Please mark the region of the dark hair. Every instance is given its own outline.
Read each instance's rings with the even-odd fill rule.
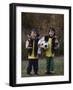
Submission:
[[[34,27],[31,31],[31,32],[35,32],[36,34],[36,38],[39,39],[40,37],[38,30],[35,28]]]
[[[34,27],[31,31],[31,32],[35,32],[37,35],[37,31]]]
[[[48,34],[51,30],[52,31],[54,32],[54,37],[56,34],[55,28],[51,27],[50,26]]]

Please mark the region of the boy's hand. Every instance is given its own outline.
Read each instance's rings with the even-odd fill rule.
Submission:
[[[31,50],[32,48],[33,47],[28,47],[25,49]]]
[[[58,43],[58,40],[56,38],[55,43]]]
[[[54,49],[57,50],[59,47],[59,43],[57,39],[55,41],[55,45]]]

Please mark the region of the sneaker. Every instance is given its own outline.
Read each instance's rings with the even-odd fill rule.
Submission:
[[[55,71],[50,71],[51,74],[55,74]]]
[[[51,75],[55,73],[53,72],[49,71],[51,72],[46,72],[47,75]]]
[[[45,74],[50,74],[50,72],[45,72]]]
[[[34,73],[36,75],[40,75],[38,73]]]
[[[32,74],[27,72],[28,75],[32,75]]]

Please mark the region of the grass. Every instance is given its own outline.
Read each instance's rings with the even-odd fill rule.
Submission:
[[[63,56],[59,57],[55,57],[54,62],[54,66],[55,74],[52,75],[64,75],[64,60]],[[38,69],[39,76],[45,76],[46,74],[45,75],[46,69],[46,60],[44,59],[40,59],[42,60],[39,60],[38,64],[39,62],[39,71]],[[27,71],[28,61],[27,60],[25,61],[26,60],[22,60],[21,71],[21,76],[24,77],[30,76],[28,74],[27,76]],[[34,76],[33,69],[31,73],[32,73],[32,76]]]

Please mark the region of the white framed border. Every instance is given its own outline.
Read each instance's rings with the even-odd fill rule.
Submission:
[[[31,83],[37,83],[42,82],[40,83],[45,82],[56,82],[65,81],[69,81],[69,10],[65,9],[58,9],[54,8],[56,9],[52,8],[43,8],[31,7],[27,7],[23,6],[25,7],[20,6],[22,7],[17,6],[16,9],[16,84],[24,84],[28,83],[26,84]],[[64,76],[49,76],[41,77],[43,76],[37,77],[26,77],[22,78],[21,75],[21,14],[22,12],[29,13],[27,12],[33,13],[31,12],[36,13],[44,13],[51,14],[49,13],[53,14],[51,13],[56,14],[64,14]]]

